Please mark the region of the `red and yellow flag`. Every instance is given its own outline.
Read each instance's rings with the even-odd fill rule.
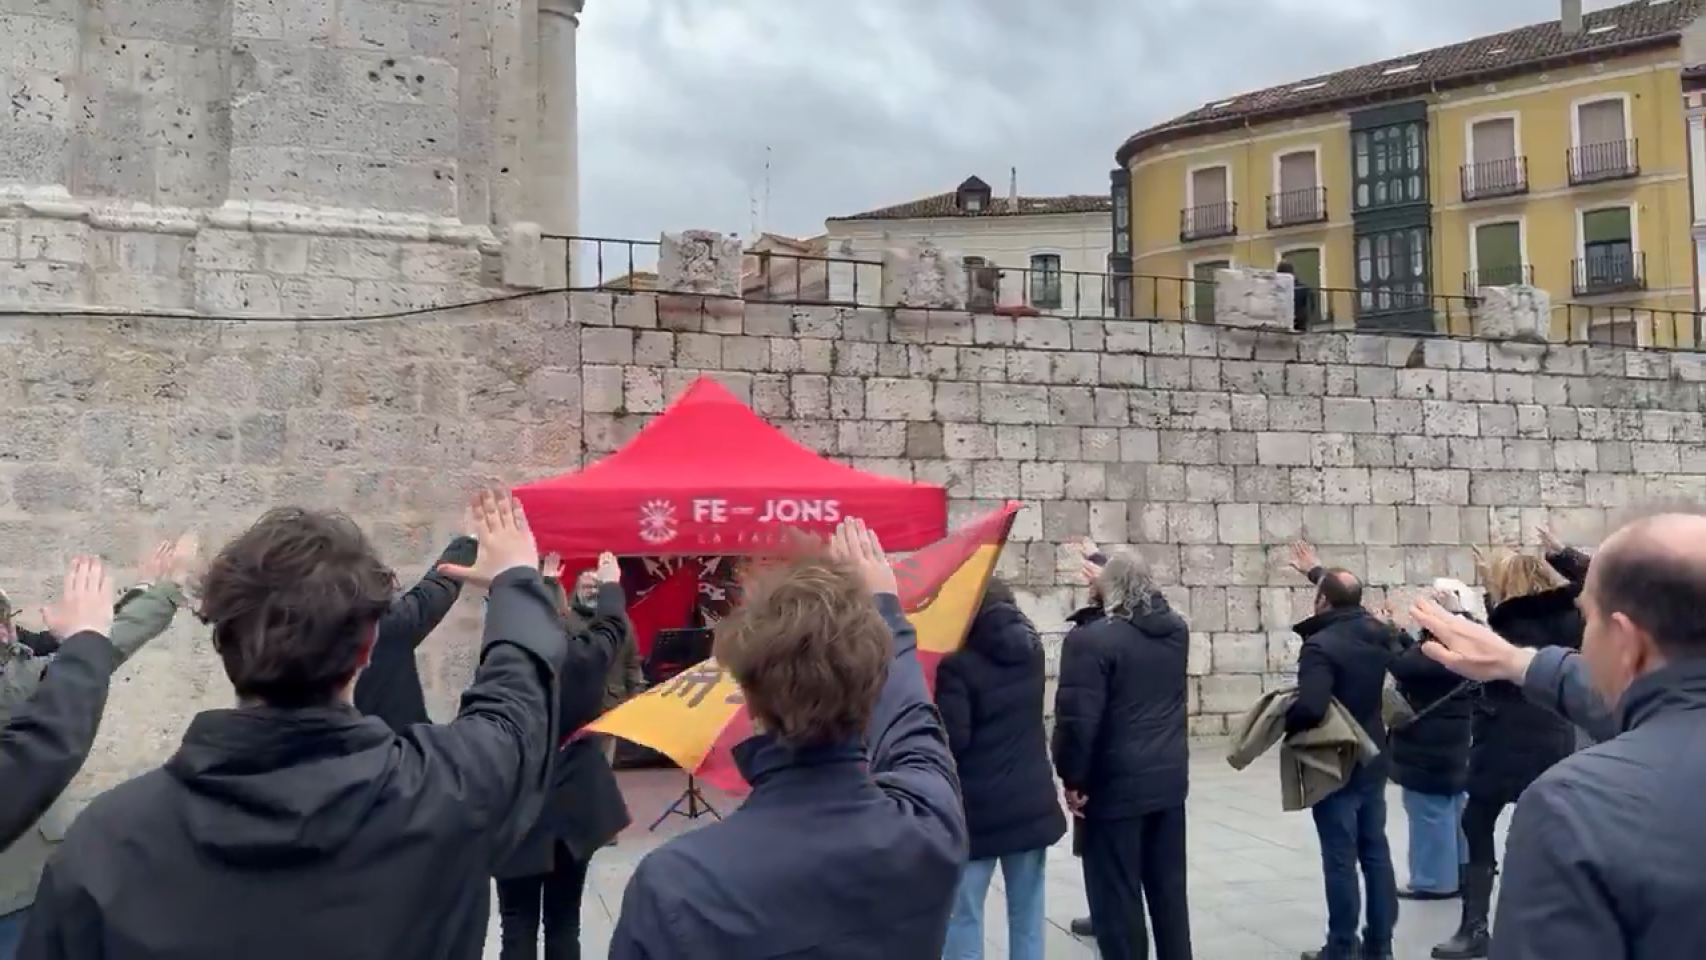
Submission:
[[[654,749],[711,784],[731,793],[747,788],[734,764],[731,749],[753,734],[737,683],[712,659],[702,663],[626,702],[588,726],[585,731],[609,734]],[[940,658],[959,649],[964,641],[1009,534],[1020,504],[1010,503],[976,519],[937,542],[894,563],[900,601],[917,633],[918,655],[932,691]]]

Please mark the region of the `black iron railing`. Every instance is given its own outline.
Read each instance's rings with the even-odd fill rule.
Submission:
[[[1237,203],[1230,201],[1187,207],[1180,210],[1180,242],[1189,242],[1234,236],[1237,232]]]
[[[1645,264],[1645,253],[1617,250],[1600,253],[1590,252],[1583,258],[1572,261],[1572,291],[1575,296],[1593,296],[1641,291],[1646,289]]]
[[[1479,289],[1486,287],[1497,287],[1521,285],[1533,285],[1533,266],[1526,264],[1485,267],[1464,272],[1464,291],[1473,297]]]
[[[1465,202],[1523,195],[1530,192],[1526,156],[1513,157],[1482,161],[1460,166],[1461,197]]]
[[[1597,143],[1592,143],[1570,148],[1568,152],[1569,181],[1574,186],[1633,178],[1640,175],[1638,140],[1628,139]]]
[[[1328,218],[1326,187],[1314,187],[1285,191],[1269,195],[1267,199],[1267,226],[1271,229],[1325,222]]]

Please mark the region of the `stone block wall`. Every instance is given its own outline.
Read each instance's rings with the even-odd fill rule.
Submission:
[[[146,548],[175,532],[195,528],[213,550],[271,506],[297,504],[342,508],[363,524],[408,587],[455,532],[463,494],[475,484],[516,482],[574,467],[580,462],[579,347],[560,295],[398,321],[225,323],[154,318],[0,316],[0,404],[8,412],[0,437],[0,584],[27,611],[47,600],[65,559],[74,552],[98,552],[129,575]],[[97,789],[155,763],[170,753],[194,712],[231,704],[231,691],[201,624],[183,615],[169,634],[152,643],[116,680],[98,746],[78,789]],[[479,607],[467,600],[419,653],[434,710],[447,715],[473,671]]]
[[[581,329],[587,457],[616,449],[702,370],[711,372],[804,444],[863,469],[947,486],[956,520],[1009,498],[1027,502],[1002,565],[1042,628],[1058,637],[1064,615],[1084,598],[1068,542],[1085,534],[1106,546],[1133,545],[1147,556],[1172,601],[1192,622],[1193,729],[1212,735],[1295,668],[1297,642],[1289,627],[1309,613],[1310,589],[1287,565],[1289,542],[1302,537],[1317,545],[1325,562],[1361,572],[1376,589],[1424,585],[1439,575],[1474,581],[1471,544],[1535,542],[1534,527],[1546,522],[1567,538],[1593,543],[1626,507],[1706,494],[1706,355],[1596,347],[1328,333],[1308,334],[1189,324],[978,315],[963,312],[745,304],[744,311],[660,311],[653,297],[573,294],[572,312]]]
[[[710,372],[811,448],[868,470],[945,485],[956,521],[1011,497],[1026,502],[1002,566],[1043,629],[1058,639],[1065,613],[1083,599],[1067,543],[1080,535],[1142,550],[1193,629],[1191,703],[1196,731],[1212,735],[1295,664],[1291,624],[1307,612],[1308,587],[1285,566],[1284,546],[1300,535],[1318,544],[1326,561],[1362,571],[1376,589],[1472,575],[1470,544],[1531,539],[1537,523],[1592,543],[1625,507],[1674,498],[1698,500],[1706,486],[1706,357],[1685,353],[1240,329],[1132,321],[1005,317],[938,311],[700,302],[688,295],[585,293],[532,298],[393,321],[297,322],[0,314],[0,399],[9,414],[0,445],[0,583],[27,610],[42,602],[67,554],[93,550],[128,570],[153,541],[192,526],[216,546],[270,506],[291,503],[342,507],[366,525],[408,585],[452,535],[463,492],[477,482],[512,482],[563,471],[616,449],[700,372]],[[229,703],[229,688],[198,624],[186,618],[121,673],[85,786],[104,785],[165,757],[196,710]],[[434,711],[446,716],[471,673],[479,608],[467,602],[420,652]]]

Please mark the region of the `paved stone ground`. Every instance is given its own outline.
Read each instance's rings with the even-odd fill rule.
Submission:
[[[1272,754],[1240,774],[1226,765],[1222,745],[1206,742],[1194,748],[1190,804],[1190,884],[1195,960],[1292,960],[1303,950],[1321,945],[1325,922],[1317,847],[1309,815],[1280,812],[1277,765]],[[654,833],[646,831],[650,821],[679,795],[685,778],[677,771],[631,771],[620,774],[637,825],[595,859],[583,914],[583,949],[588,958],[605,957],[626,881],[641,857],[668,837],[695,827],[682,818],[671,818]],[[1070,919],[1087,913],[1080,868],[1065,841],[1049,852],[1048,960],[1091,960],[1097,951],[1065,932]],[[1396,947],[1396,960],[1425,960],[1432,945],[1450,934],[1457,920],[1457,903],[1404,903]],[[1406,827],[1395,788],[1389,795],[1389,834],[1401,884],[1405,880]],[[990,959],[1005,958],[1006,940],[998,894],[992,893],[986,916]],[[497,958],[496,916],[486,956]],[[720,810],[727,805],[712,795]]]

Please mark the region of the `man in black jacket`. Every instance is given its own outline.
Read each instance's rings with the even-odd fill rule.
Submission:
[[[413,724],[431,722],[414,653],[449,612],[460,597],[461,583],[441,571],[446,565],[465,566],[474,563],[478,544],[472,536],[462,535],[454,539],[426,575],[392,604],[380,621],[370,663],[358,678],[354,693],[354,706],[363,714],[381,718],[392,730],[400,733]]]
[[[1186,886],[1186,800],[1188,792],[1189,758],[1186,712],[1189,628],[1156,588],[1137,554],[1116,552],[1096,575],[1094,590],[1099,609],[1073,616],[1078,624],[1063,641],[1055,710],[1052,754],[1070,806],[1082,822],[1082,857],[1094,937],[1104,958],[1147,956],[1151,926],[1157,960],[1189,960],[1192,954]],[[1145,903],[1152,923],[1145,924]]]
[[[394,599],[395,578],[359,529],[345,517],[295,509],[274,510],[224,548],[205,573],[200,608],[239,705],[198,714],[169,762],[98,797],[77,820],[45,873],[20,955],[25,960],[192,960],[336,958],[342,960],[462,960],[482,954],[490,894],[489,869],[535,821],[548,786],[555,737],[557,668],[566,656],[564,633],[537,570],[538,550],[520,510],[505,493],[483,495],[476,521],[480,547],[476,564],[443,572],[488,587],[482,660],[454,722],[413,726],[400,735],[349,705],[356,674],[371,656],[376,626]],[[614,634],[619,625],[601,620],[589,628]]]
[[[1581,652],[1512,649],[1478,625],[1450,621],[1438,608],[1418,604],[1417,619],[1443,640],[1431,653],[1477,679],[1521,681],[1530,696],[1596,725],[1601,714],[1577,685],[1584,671],[1603,704],[1614,706],[1615,736],[1555,763],[1524,790],[1511,819],[1490,954],[1495,960],[1654,960],[1706,956],[1706,872],[1700,868],[1700,851],[1706,848],[1706,820],[1699,813],[1706,771],[1706,641],[1700,614],[1706,599],[1706,516],[1670,514],[1639,519],[1608,537],[1588,568],[1580,603],[1587,623]]]
[[[1390,960],[1398,909],[1395,878],[1386,832],[1386,733],[1382,712],[1387,671],[1396,653],[1390,628],[1364,609],[1361,580],[1346,570],[1322,568],[1308,544],[1294,545],[1293,565],[1317,585],[1314,614],[1293,627],[1303,641],[1298,663],[1297,694],[1285,716],[1287,735],[1316,728],[1326,717],[1336,699],[1382,751],[1373,762],[1360,764],[1344,786],[1311,808],[1321,848],[1328,917],[1328,940],[1313,960]],[[1357,925],[1362,896],[1357,876],[1359,864],[1367,892],[1367,920],[1359,953]]]

